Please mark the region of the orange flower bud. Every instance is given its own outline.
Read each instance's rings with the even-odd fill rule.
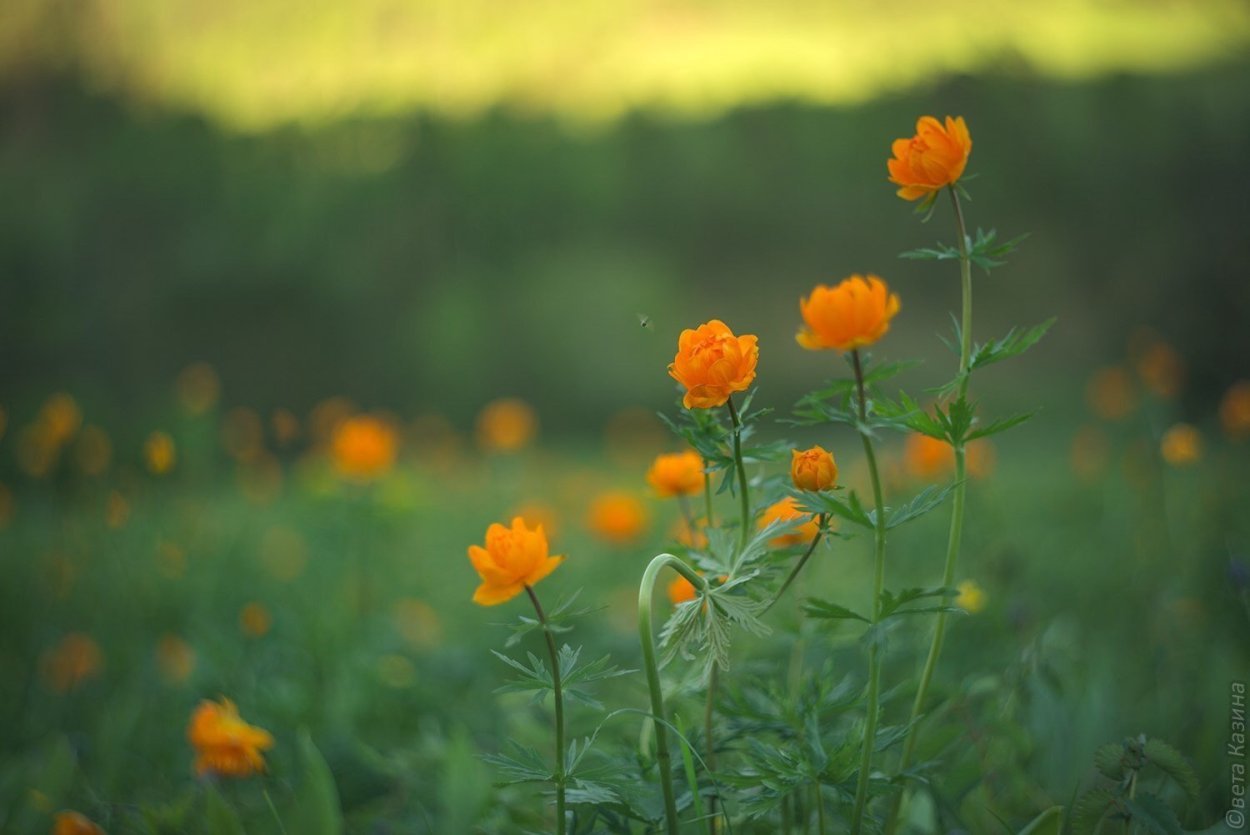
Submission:
[[[870,274],[866,276],[853,275],[833,287],[818,285],[807,298],[800,301],[800,311],[806,326],[796,336],[798,343],[808,350],[832,349],[847,351],[873,344],[888,332],[891,320],[900,309],[899,299],[879,277]]]
[[[893,159],[888,160],[889,180],[902,187],[896,192],[900,198],[912,201],[932,193],[959,180],[963,173],[972,148],[972,141],[963,117],[946,117],[944,125],[932,116],[924,116],[917,121],[915,137],[896,139],[892,145]]]
[[[668,368],[669,374],[687,389],[682,403],[686,409],[718,407],[725,404],[732,393],[746,390],[755,378],[758,359],[758,338],[753,335],[736,336],[721,320],[712,320],[694,329],[684,329],[679,338],[678,352]]]
[[[333,432],[332,453],[337,470],[344,476],[357,481],[368,481],[385,474],[393,467],[397,453],[398,441],[395,430],[387,420],[370,415],[359,415],[342,421]]]
[[[775,503],[765,510],[758,523],[758,527],[762,529],[773,522],[780,520],[786,521],[798,519],[808,520],[791,532],[774,538],[770,543],[775,547],[782,547],[809,542],[819,531],[819,527],[815,519],[799,510],[794,497],[786,497]]]
[[[801,490],[818,491],[830,489],[835,485],[838,473],[838,469],[833,455],[818,445],[804,451],[792,450],[791,476],[794,485]]]
[[[249,724],[241,718],[234,703],[225,697],[219,702],[203,701],[193,714],[187,733],[188,739],[196,752],[195,768],[198,774],[212,773],[230,777],[246,777],[266,769],[262,751],[273,747],[273,738],[267,731]]]
[[[547,539],[541,524],[530,530],[521,517],[515,517],[509,529],[498,523],[490,525],[485,535],[485,547],[471,545],[468,549],[468,557],[482,580],[473,597],[473,601],[483,606],[498,605],[518,595],[527,585],[532,586],[552,572],[564,560],[563,556],[549,556]]]
[[[67,810],[56,813],[52,835],[105,835],[104,830],[82,814]]]
[[[657,456],[647,474],[647,480],[661,498],[699,494],[704,486],[704,463],[702,457],[692,449],[680,453],[664,454]]]

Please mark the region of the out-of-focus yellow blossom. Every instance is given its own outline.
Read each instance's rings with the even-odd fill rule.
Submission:
[[[479,413],[476,424],[478,443],[484,450],[498,452],[511,452],[524,448],[532,441],[537,431],[538,423],[536,413],[530,405],[518,398],[502,398],[488,403]]]
[[[89,476],[97,476],[103,474],[108,468],[112,459],[112,444],[106,432],[97,426],[87,425],[82,429],[76,444],[74,454],[76,462],[83,473]]]
[[[267,731],[249,724],[241,718],[235,705],[231,700],[223,698],[219,702],[203,701],[194,712],[187,732],[188,738],[196,753],[195,768],[198,774],[212,773],[223,776],[242,778],[266,770],[263,752],[273,747],[273,738]]]
[[[278,408],[273,411],[270,416],[270,425],[276,445],[281,449],[289,446],[299,439],[301,432],[301,425],[298,417],[288,409]]]
[[[555,509],[549,505],[541,502],[530,501],[518,506],[509,516],[522,518],[528,527],[532,528],[541,526],[549,537],[556,537],[558,529],[558,519]]]
[[[105,835],[104,830],[85,816],[75,811],[64,810],[57,813],[55,817],[51,835]]]
[[[773,504],[765,510],[757,524],[760,530],[776,521],[787,521],[801,519],[806,520],[791,532],[771,539],[771,544],[775,547],[782,547],[810,542],[819,531],[819,526],[814,517],[799,510],[798,505],[794,498],[787,496]]]
[[[77,688],[85,682],[98,676],[103,666],[103,655],[97,643],[89,635],[79,632],[72,632],[65,635],[57,645],[44,653],[41,660],[41,670],[45,684],[54,692],[65,693]]]
[[[1086,388],[1086,396],[1089,406],[1096,415],[1107,420],[1121,420],[1133,412],[1137,405],[1137,394],[1129,373],[1122,367],[1114,366],[1101,369],[1092,376]]]
[[[1203,447],[1201,433],[1193,426],[1186,423],[1178,423],[1167,430],[1161,439],[1160,448],[1162,456],[1166,462],[1174,466],[1186,466],[1197,462],[1201,458]]]
[[[144,446],[144,452],[145,462],[148,470],[155,475],[165,475],[173,469],[177,460],[175,444],[171,436],[161,431],[154,431],[148,437]]]
[[[240,628],[247,637],[257,638],[262,637],[270,631],[272,624],[272,617],[268,609],[261,603],[253,601],[246,604],[241,610],[239,616]]]
[[[954,472],[954,449],[944,441],[919,433],[914,433],[906,437],[904,451],[904,467],[912,477],[923,480],[937,480]],[[970,476],[976,478],[986,477],[992,473],[995,463],[995,452],[992,442],[986,439],[979,439],[968,443],[965,447],[965,465]]]
[[[318,403],[310,412],[307,424],[310,437],[314,445],[320,447],[327,447],[332,443],[335,432],[340,424],[351,417],[356,411],[351,401],[341,397],[332,397]]]
[[[441,621],[436,611],[425,601],[414,598],[405,598],[396,602],[393,609],[393,621],[396,631],[411,645],[421,648],[429,648],[437,646],[441,643],[443,631]]]
[[[684,576],[679,574],[667,585],[667,592],[670,602],[675,606],[695,599],[697,591],[692,583]]]
[[[1185,368],[1181,357],[1171,345],[1159,339],[1151,339],[1141,350],[1136,362],[1136,369],[1146,388],[1159,398],[1168,399],[1176,397],[1180,392],[1184,379]]]
[[[35,478],[44,478],[50,475],[59,461],[60,449],[50,438],[38,423],[22,427],[16,439],[16,455],[19,467],[28,475]]]
[[[220,379],[212,366],[204,362],[198,362],[187,366],[178,375],[175,385],[178,400],[183,409],[190,414],[197,415],[205,413],[217,403],[221,388]]]
[[[693,450],[686,450],[678,453],[662,454],[655,458],[646,476],[647,481],[661,498],[697,495],[704,490],[704,462],[699,453]]]
[[[395,464],[399,439],[392,423],[380,417],[371,415],[357,415],[341,422],[334,431],[332,451],[335,465],[340,474],[352,480],[363,482],[375,479],[388,473]]]
[[[976,614],[984,610],[987,604],[987,596],[984,590],[976,581],[970,579],[960,582],[957,586],[958,593],[953,603],[971,614]]]
[[[591,504],[588,515],[588,527],[595,535],[608,542],[615,544],[627,544],[634,541],[644,533],[648,523],[648,516],[646,508],[638,498],[626,492],[613,491],[598,495]]]
[[[194,649],[181,637],[171,634],[165,634],[158,643],[155,652],[157,668],[162,679],[168,684],[177,685],[185,683],[194,671],[197,659]]]
[[[410,660],[403,655],[391,653],[382,656],[378,659],[377,674],[380,681],[388,686],[398,689],[410,687],[416,682],[416,669]]]
[[[105,521],[107,526],[112,529],[118,529],[124,526],[130,517],[130,504],[119,491],[114,490],[109,493],[105,508]]]
[[[1235,440],[1242,440],[1250,436],[1250,380],[1241,380],[1231,385],[1222,398],[1219,410],[1219,414],[1221,425],[1227,436]]]
[[[82,422],[82,413],[75,399],[67,393],[58,393],[53,395],[43,404],[38,417],[38,424],[48,443],[56,447],[62,446],[76,434]]]

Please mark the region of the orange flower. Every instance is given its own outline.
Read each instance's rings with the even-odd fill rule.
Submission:
[[[479,444],[488,451],[509,452],[519,450],[531,442],[537,431],[537,417],[532,407],[520,399],[514,398],[505,398],[496,400],[486,405],[479,414],[477,421],[477,433]]]
[[[1219,412],[1221,424],[1226,434],[1231,438],[1238,440],[1250,437],[1250,380],[1242,380],[1233,384],[1227,391],[1221,401]]]
[[[350,479],[363,482],[372,480],[386,473],[393,467],[396,457],[398,444],[397,435],[390,423],[378,417],[369,415],[358,415],[344,420],[335,428],[332,443],[332,452],[335,465],[341,474]]]
[[[814,518],[798,509],[797,503],[793,497],[786,497],[775,503],[765,510],[758,523],[758,527],[762,529],[773,522],[806,519],[804,523],[789,533],[774,538],[770,543],[775,547],[781,547],[809,542],[819,531],[819,526]]]
[[[245,777],[266,769],[262,752],[273,746],[273,738],[267,731],[249,724],[241,718],[234,703],[223,697],[219,702],[204,700],[194,712],[187,732],[188,738],[196,753],[195,768],[198,774],[212,773],[232,777]]]
[[[57,813],[51,835],[105,835],[104,830],[80,813],[73,811],[66,810]]]
[[[1101,369],[1092,376],[1087,386],[1086,393],[1087,401],[1096,415],[1107,420],[1119,420],[1125,418],[1137,407],[1137,396],[1131,377],[1125,369],[1113,366]]]
[[[636,497],[627,493],[619,492],[609,492],[600,495],[593,501],[589,511],[588,524],[592,532],[607,541],[616,544],[624,544],[632,541],[642,534],[647,524],[647,516],[646,509]]]
[[[873,344],[888,332],[891,320],[900,309],[899,299],[878,276],[870,274],[865,277],[856,274],[842,281],[835,288],[819,284],[808,297],[800,301],[800,308],[806,327],[800,330],[796,337],[799,344],[809,350],[832,349],[847,351]]]
[[[193,672],[196,664],[196,654],[193,648],[183,639],[176,635],[166,634],[159,641],[155,652],[158,669],[162,678],[169,684],[179,684],[185,682]]]
[[[1153,340],[1144,348],[1136,364],[1138,373],[1148,389],[1158,397],[1168,399],[1175,397],[1180,391],[1185,372],[1184,363],[1177,351],[1167,343],[1160,340]]]
[[[468,546],[468,556],[482,580],[473,597],[473,601],[484,606],[500,604],[516,596],[527,586],[532,586],[552,572],[564,560],[563,556],[549,556],[547,539],[541,524],[530,530],[520,516],[512,520],[511,529],[495,522],[487,529],[484,548],[476,545]]]
[[[156,430],[148,436],[144,446],[144,454],[147,467],[150,472],[156,475],[164,475],[172,469],[176,461],[176,449],[173,439],[167,434]]]
[[[675,579],[668,584],[667,593],[671,603],[675,606],[695,599],[697,593],[695,588],[691,582],[684,576],[679,574]]]
[[[818,445],[804,451],[792,450],[791,478],[795,486],[801,490],[818,491],[829,489],[835,485],[839,473],[834,457]]]
[[[245,605],[240,612],[239,617],[240,629],[248,636],[254,638],[262,637],[269,632],[272,625],[272,617],[268,609],[261,603],[254,601]]]
[[[1191,425],[1184,423],[1178,423],[1167,430],[1162,437],[1160,446],[1161,454],[1166,462],[1175,466],[1185,466],[1195,463],[1201,458],[1202,450],[1202,438],[1198,430]]]
[[[954,452],[951,446],[944,441],[919,433],[913,433],[906,438],[904,452],[904,465],[908,473],[915,478],[926,480],[938,480],[954,470]],[[989,476],[993,470],[995,462],[995,451],[991,441],[984,439],[970,441],[965,448],[967,473],[974,478]]]
[[[197,362],[186,367],[179,373],[175,384],[178,399],[184,410],[193,415],[202,414],[212,408],[219,398],[221,387],[220,379],[212,366],[204,362]]]
[[[648,482],[662,498],[699,494],[704,486],[704,463],[702,458],[695,450],[687,450],[679,453],[665,454],[657,456],[646,476]]]
[[[52,649],[44,653],[42,660],[42,670],[46,684],[55,692],[64,693],[76,688],[86,681],[97,676],[103,665],[103,655],[98,645],[90,636],[83,633],[74,632],[68,634]]]
[[[919,118],[916,127],[916,133],[913,137],[896,139],[892,145],[893,159],[888,160],[889,180],[902,187],[896,193],[905,200],[913,201],[954,183],[962,176],[972,148],[972,141],[963,117],[946,117],[944,125],[931,115]]]
[[[718,407],[725,404],[732,393],[746,390],[755,378],[758,359],[758,338],[753,335],[736,336],[721,320],[712,320],[694,329],[685,329],[680,333],[678,351],[667,372],[687,390],[682,401],[686,409]]]

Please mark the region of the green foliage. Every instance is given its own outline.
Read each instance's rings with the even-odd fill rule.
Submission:
[[[1142,788],[1142,780],[1148,769],[1155,769],[1180,788],[1189,800],[1196,800],[1201,792],[1197,777],[1192,767],[1183,756],[1167,743],[1143,734],[1117,743],[1109,743],[1097,749],[1093,759],[1097,775],[1095,782],[1079,797],[1074,806],[1071,821],[1072,835],[1095,835],[1111,819],[1121,820],[1134,832],[1152,835],[1183,835],[1178,814],[1160,794]]]
[[[334,779],[329,767],[315,745],[307,728],[299,730],[296,747],[301,771],[301,779],[294,798],[294,808],[287,824],[291,831],[316,835],[339,835],[344,829],[338,794]]]
[[[966,242],[969,260],[974,264],[982,268],[988,274],[993,268],[1004,265],[1006,256],[1010,254],[1028,237],[1027,233],[1001,243],[997,242],[997,232],[993,228],[987,232],[978,227],[975,238]],[[900,257],[913,260],[959,260],[962,256],[961,249],[938,242],[935,247],[921,248],[901,253]]]

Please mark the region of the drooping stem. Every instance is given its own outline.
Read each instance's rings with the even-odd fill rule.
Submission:
[[[792,569],[788,576],[769,602],[760,613],[762,615],[774,606],[792,583],[814,552],[822,537],[828,514],[821,513],[818,518],[818,531],[810,543],[808,548]]]
[[[557,810],[557,835],[564,835],[566,828],[566,794],[565,790],[566,776],[564,706],[559,657],[554,638],[545,613],[532,587],[527,584],[525,589],[534,607],[545,636],[550,658],[555,709],[555,725],[556,771],[555,775]]]
[[[871,438],[867,430],[867,405],[862,364],[858,350],[853,350],[852,356],[859,401],[860,433],[870,474],[875,505],[874,577],[871,621],[873,625],[879,623],[884,582],[886,529],[883,495],[876,458]],[[863,828],[863,820],[867,799],[868,783],[874,748],[879,709],[881,663],[879,642],[874,640],[869,644],[868,655],[869,676],[864,737],[857,786],[851,821],[853,835],[859,835]]]
[[[708,686],[705,698],[704,733],[706,746],[705,757],[706,767],[710,773],[714,774],[716,770],[716,760],[714,738],[714,723],[715,703],[718,680],[718,667],[714,664],[711,669]],[[709,798],[708,809],[708,827],[710,835],[716,835],[718,828],[718,819],[716,815],[717,796],[713,795]]]
[[[949,189],[957,227],[961,275],[961,341],[959,367],[959,399],[965,399],[969,385],[972,338],[972,281],[967,229],[957,190],[952,185]],[[903,744],[899,766],[900,774],[910,766],[918,738],[918,720],[923,714],[929,687],[943,647],[948,613],[938,612],[934,632],[913,703],[907,735]],[[941,586],[948,588],[953,584],[961,545],[966,499],[966,449],[961,440],[953,445],[955,464],[955,483],[948,540]],[[902,799],[901,792],[893,799],[884,832],[892,835],[897,825]]]
[[[665,807],[666,830],[669,835],[678,835],[679,823],[672,774],[672,766],[667,737],[667,714],[665,709],[652,626],[652,600],[657,577],[662,568],[670,567],[677,571],[698,589],[706,589],[706,580],[674,555],[664,553],[653,558],[645,570],[640,586],[638,608],[638,622],[645,674],[647,678],[655,731],[656,755]]]
[[[751,519],[750,506],[745,468],[741,450],[741,439],[742,421],[731,396],[727,401],[728,407],[733,425],[733,450],[738,482],[742,516],[741,527],[741,541],[744,545],[749,537]]]

